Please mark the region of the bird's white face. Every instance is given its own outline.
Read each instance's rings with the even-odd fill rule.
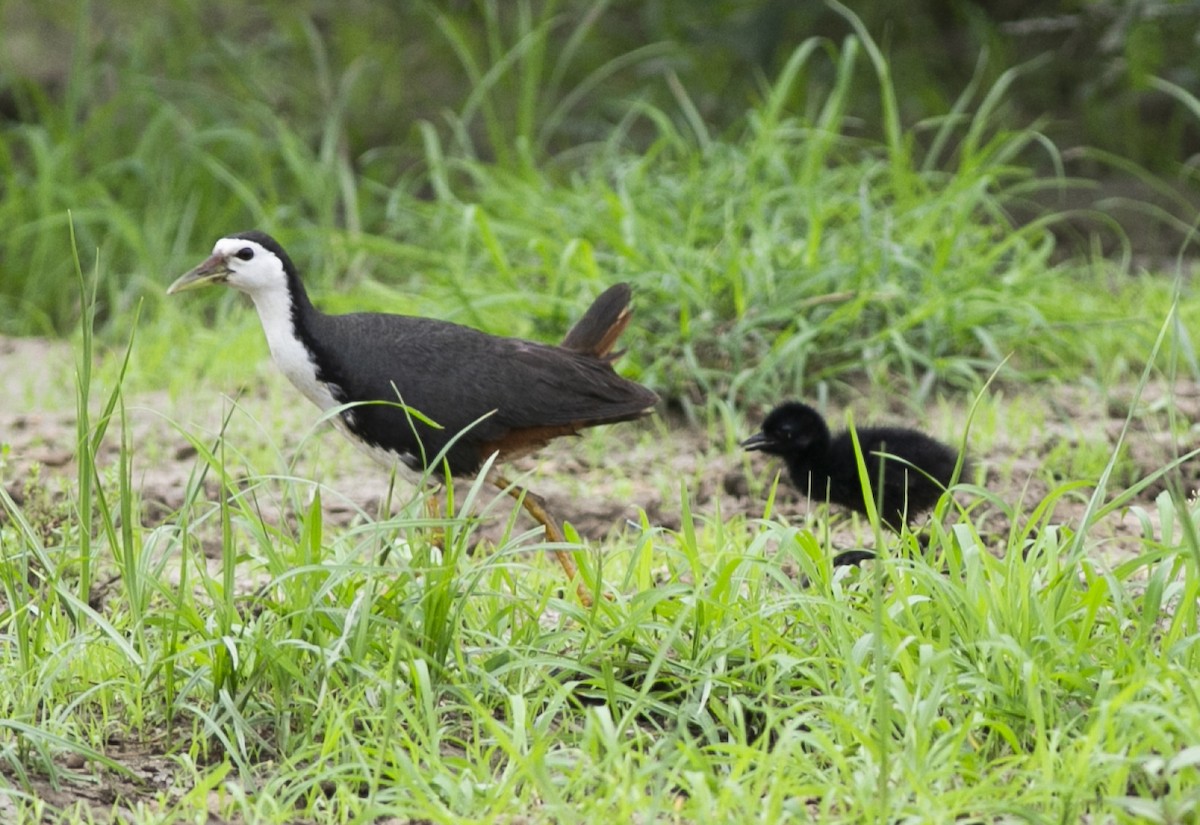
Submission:
[[[286,253],[270,237],[255,231],[238,236],[228,236],[217,241],[210,256],[199,265],[176,280],[168,289],[169,294],[211,284],[225,284],[249,295],[257,310],[272,357],[281,370],[303,394],[323,409],[330,409],[339,403],[330,387],[320,379],[313,355],[297,331],[297,301],[303,301],[309,312],[316,313],[304,296],[303,288],[290,266]]]
[[[253,240],[226,236],[217,242],[210,257],[175,281],[166,291],[170,294],[210,284],[222,283],[251,295],[287,290],[287,278],[282,261],[275,253]]]

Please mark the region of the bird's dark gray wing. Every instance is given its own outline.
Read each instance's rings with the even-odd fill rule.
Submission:
[[[458,433],[482,417],[449,453],[451,470],[468,474],[479,466],[481,446],[502,443],[517,430],[539,430],[561,434],[588,426],[632,419],[644,413],[658,399],[652,392],[616,374],[607,362],[582,353],[516,339],[492,336],[471,328],[427,318],[362,313],[323,317],[320,338],[326,346],[321,378],[339,388],[342,401],[400,401],[441,425],[440,431],[410,419],[402,409],[379,405],[363,406],[352,411],[359,435],[377,446],[432,458]]]

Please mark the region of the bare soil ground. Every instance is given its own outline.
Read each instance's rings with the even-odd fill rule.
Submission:
[[[592,433],[577,441],[561,440],[509,473],[545,497],[550,512],[570,522],[585,538],[598,541],[645,512],[651,524],[671,529],[679,527],[681,484],[686,485],[694,511],[706,518],[762,515],[767,490],[778,466],[759,455],[748,456],[736,448],[736,439],[749,433],[713,433],[662,419]],[[981,437],[970,446],[981,474],[975,481],[1020,512],[1027,512],[1071,471],[1069,456],[1080,451],[1109,455],[1132,409],[1131,423],[1112,489],[1122,491],[1200,443],[1200,384],[1181,382],[1171,386],[1156,382],[1135,402],[1132,387],[1102,392],[1083,386],[1055,386],[999,401],[993,422],[976,422]],[[27,513],[49,514],[69,496],[76,479],[72,352],[64,345],[31,340],[0,339],[0,483]],[[336,494],[322,497],[328,524],[345,524],[377,511],[389,485],[388,475],[348,445],[273,372],[260,388],[240,396],[226,432],[229,445],[257,445],[258,472],[272,472],[294,458],[294,475],[319,480]],[[165,520],[179,509],[198,460],[184,430],[211,442],[234,402],[208,389],[202,396],[174,400],[159,392],[126,399],[129,436],[134,452],[134,477],[145,521]],[[57,808],[83,802],[102,820],[124,806],[149,800],[171,788],[176,764],[162,743],[113,743],[109,753],[132,770],[137,780],[81,770],[78,781],[55,787],[34,777],[27,790]],[[1145,522],[1125,508],[1094,527],[1096,552],[1112,564],[1140,552]],[[957,440],[966,419],[966,400],[930,412],[923,426],[941,438]],[[799,522],[819,508],[782,485],[775,516]],[[1054,509],[1054,522],[1077,524],[1091,489],[1066,496]],[[857,420],[907,421],[904,408],[876,400]],[[1134,499],[1155,532],[1160,530],[1153,501],[1166,485],[1160,479]],[[862,537],[861,525],[842,516],[834,521],[834,545],[851,546]],[[1003,534],[1008,525],[996,504],[984,503],[971,516]],[[1190,460],[1173,472],[1184,490],[1200,488],[1200,460]],[[100,462],[114,465],[119,445],[119,425],[111,426]],[[483,537],[496,537],[504,527],[502,515],[482,528]],[[0,793],[0,819],[8,819],[12,801]],[[21,787],[10,766],[0,766],[9,783]],[[230,454],[229,461],[237,467],[246,457]],[[83,764],[63,764],[70,771]]]
[[[667,418],[591,431],[580,440],[560,439],[535,457],[521,461],[507,474],[546,497],[550,511],[572,524],[584,538],[599,540],[644,510],[651,523],[671,529],[679,526],[680,483],[685,482],[697,513],[761,516],[765,491],[779,465],[764,456],[743,454],[732,442],[750,432],[718,435]],[[181,507],[187,482],[197,469],[197,455],[183,432],[211,441],[228,415],[227,443],[263,445],[253,469],[272,473],[293,460],[294,475],[318,481],[337,493],[324,503],[328,520],[336,526],[377,511],[389,485],[388,474],[343,440],[275,374],[269,372],[262,387],[233,399],[209,388],[200,397],[172,399],[159,392],[125,399],[135,475],[147,519],[161,519]],[[1132,407],[1133,415],[1112,487],[1122,490],[1200,444],[1200,384],[1182,381],[1170,386],[1158,382],[1147,387],[1135,404],[1132,386],[1104,392],[1065,384],[999,401],[996,423],[975,425],[987,429],[978,445],[972,432],[971,452],[982,474],[974,480],[1012,506],[1037,502],[1071,470],[1070,450],[1089,451],[1099,463],[1115,446]],[[0,446],[0,481],[19,503],[31,494],[53,498],[66,495],[76,478],[72,355],[66,346],[38,340],[0,338]],[[931,411],[919,425],[949,442],[959,439],[970,399]],[[855,419],[907,424],[904,406],[876,400]],[[780,514],[796,519],[816,507],[784,484]],[[1200,486],[1200,462],[1187,461],[1172,475],[1189,492]],[[111,425],[100,460],[114,463],[119,447],[119,424]],[[1084,505],[1082,494],[1060,504],[1057,520],[1069,523]],[[1165,478],[1140,493],[1134,502],[1148,506],[1165,488]],[[227,459],[236,467],[242,460],[235,453]],[[1127,532],[1113,525],[1114,536]]]

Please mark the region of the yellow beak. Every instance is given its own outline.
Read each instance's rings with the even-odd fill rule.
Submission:
[[[170,285],[166,291],[168,295],[210,284],[223,283],[230,273],[227,263],[227,256],[214,254],[197,266],[181,276]]]

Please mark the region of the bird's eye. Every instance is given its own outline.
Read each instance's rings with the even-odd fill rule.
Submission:
[[[254,253],[252,249],[248,247],[239,250],[235,255],[238,259],[246,261],[250,260],[254,257]]]

